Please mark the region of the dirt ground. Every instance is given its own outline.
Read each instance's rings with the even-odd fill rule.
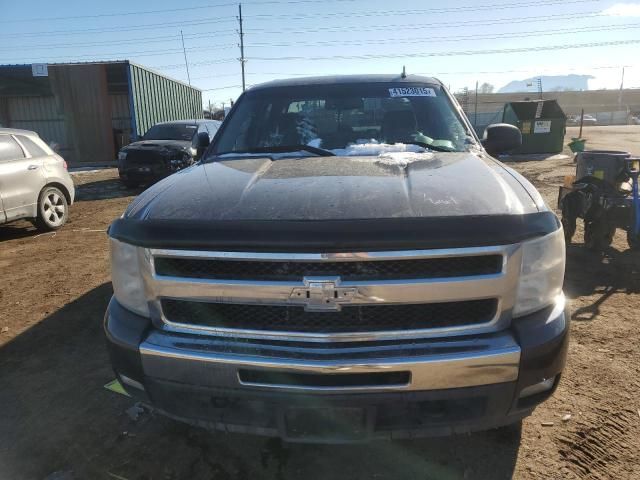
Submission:
[[[569,363],[557,393],[524,422],[521,430],[497,431],[445,439],[386,442],[349,446],[290,445],[260,437],[208,433],[146,412],[134,421],[126,413],[133,401],[102,388],[112,377],[100,324],[110,293],[106,229],[137,193],[120,187],[114,169],[75,174],[79,194],[68,224],[56,234],[39,235],[26,221],[0,227],[0,480],[149,479],[365,479],[636,479],[640,478],[640,354],[638,328],[640,321],[640,254],[629,252],[622,232],[617,232],[612,249],[598,256],[583,249],[580,226],[573,245],[569,245],[566,290],[573,312]],[[540,190],[553,207],[559,185],[574,169],[570,156],[539,161],[509,161],[509,165],[525,174]],[[640,154],[640,127],[586,127],[584,134],[591,148],[625,149]],[[576,136],[578,130],[570,127],[567,137]]]

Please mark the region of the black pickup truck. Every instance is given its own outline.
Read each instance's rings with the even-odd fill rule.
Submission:
[[[132,395],[170,417],[212,429],[260,434],[301,442],[338,442],[448,434],[498,427],[519,421],[552,394],[560,379],[567,351],[569,319],[562,290],[565,262],[564,239],[561,224],[528,181],[493,157],[520,145],[520,132],[510,125],[491,125],[480,141],[452,94],[437,79],[414,76],[375,75],[312,78],[273,82],[251,88],[240,97],[200,162],[163,180],[141,194],[109,228],[114,293],[104,320],[112,364],[122,385]]]
[[[214,120],[196,119],[158,123],[154,125],[145,133],[141,139],[125,146],[118,153],[118,167],[120,179],[127,188],[136,188],[141,184],[148,184],[159,180],[177,171],[192,165],[198,160],[203,152],[197,149],[199,136],[204,136],[212,139],[222,122]]]

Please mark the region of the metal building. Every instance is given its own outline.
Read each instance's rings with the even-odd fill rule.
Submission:
[[[0,126],[26,129],[36,131],[48,143],[57,145],[58,152],[71,164],[111,162],[115,159],[118,149],[144,134],[148,128],[157,122],[193,118],[202,118],[202,94],[199,90],[128,61],[81,63],[17,65],[0,65]]]

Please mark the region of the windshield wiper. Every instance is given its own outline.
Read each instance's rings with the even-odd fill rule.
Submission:
[[[258,147],[240,151],[233,151],[218,153],[214,156],[237,154],[239,155],[246,154],[275,153],[288,153],[300,151],[305,151],[320,156],[336,156],[336,154],[331,151],[309,145],[301,144],[297,144],[295,145],[276,146],[262,147]]]
[[[416,145],[424,148],[428,150],[431,150],[439,152],[445,152],[450,153],[455,151],[455,150],[444,147],[434,145],[426,143],[427,142],[411,141],[404,141],[401,143],[407,144]]]

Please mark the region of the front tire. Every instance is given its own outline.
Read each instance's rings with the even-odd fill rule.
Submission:
[[[46,187],[40,194],[38,201],[38,215],[35,222],[37,228],[44,231],[53,231],[62,227],[66,222],[68,218],[68,213],[69,207],[65,196],[62,191],[55,187]]]

